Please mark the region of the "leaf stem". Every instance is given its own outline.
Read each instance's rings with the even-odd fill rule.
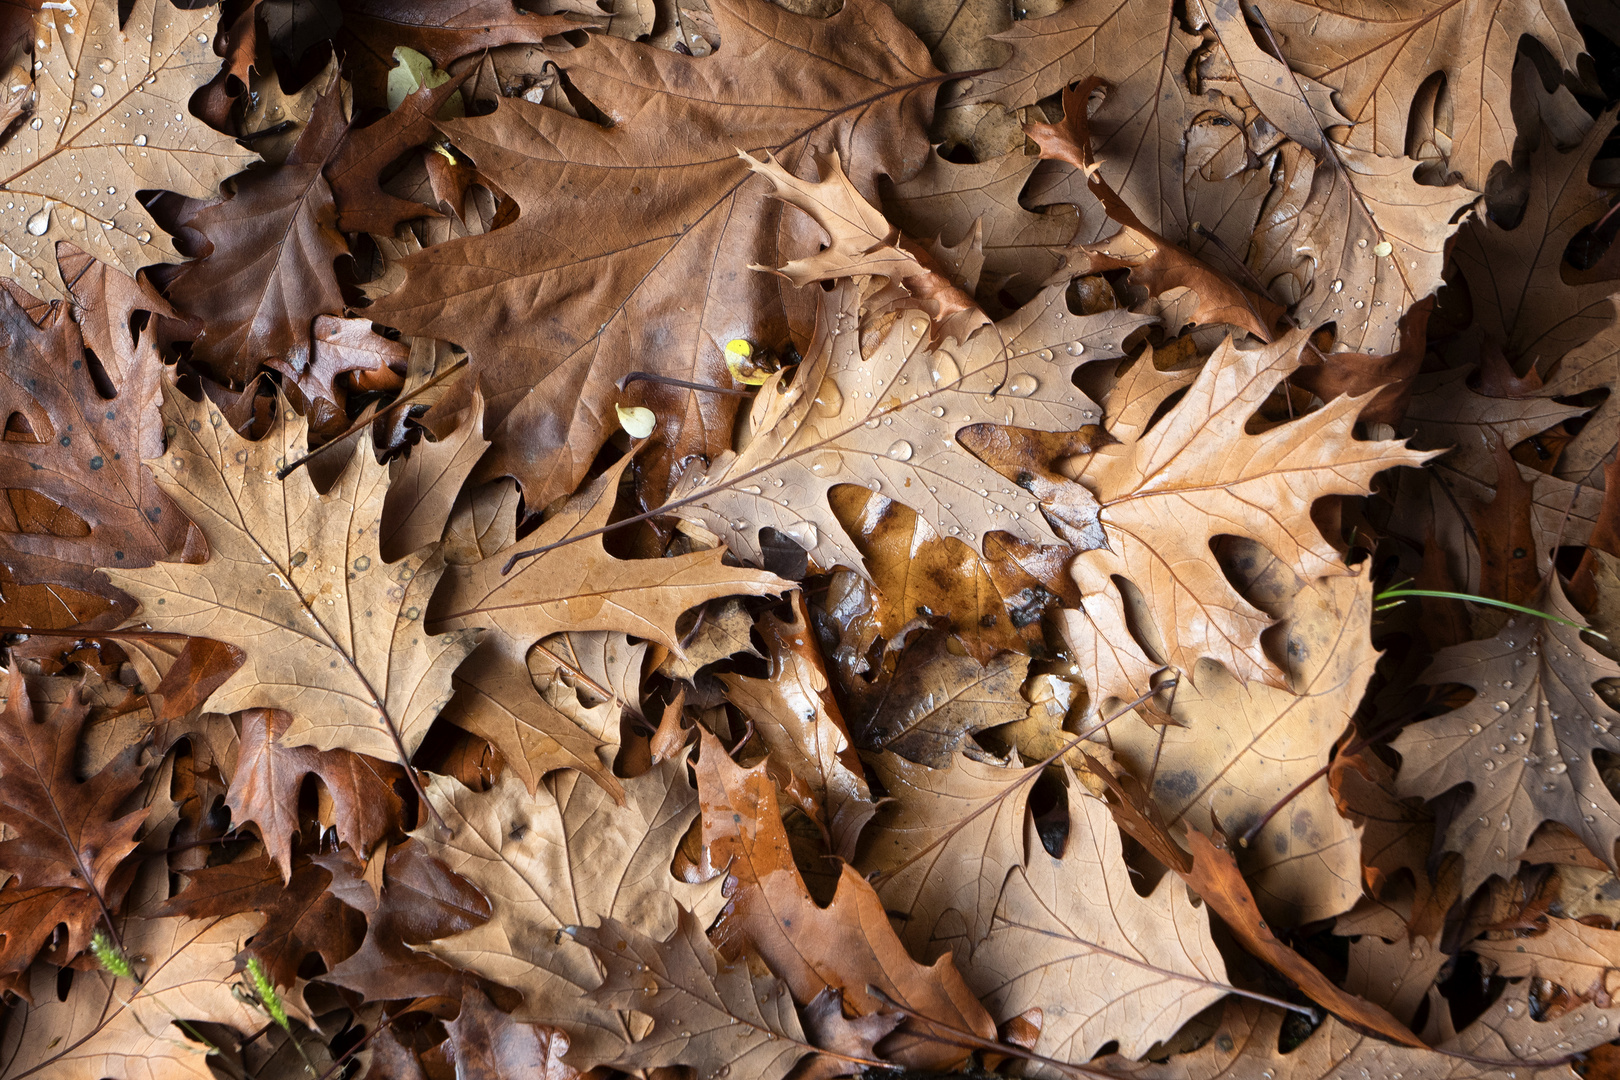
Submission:
[[[467,357],[463,357],[450,367],[436,374],[422,385],[407,393],[400,396],[371,415],[362,417],[336,436],[292,462],[277,470],[276,477],[283,480],[304,464],[331,447],[340,444],[353,434],[372,424],[402,404],[406,404],[468,365],[471,360]]]

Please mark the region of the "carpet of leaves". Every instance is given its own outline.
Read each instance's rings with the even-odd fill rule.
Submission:
[[[0,12],[0,808],[0,1078],[51,1080],[711,1080],[938,1074],[1184,1080],[1620,1077],[1620,331],[1620,6],[1596,0],[9,0]]]

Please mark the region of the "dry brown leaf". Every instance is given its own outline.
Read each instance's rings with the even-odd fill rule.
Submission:
[[[667,391],[643,382],[621,395],[615,383],[635,368],[708,384],[727,380],[722,350],[735,337],[774,347],[787,344],[787,323],[771,311],[778,283],[743,266],[781,261],[781,210],[735,155],[737,148],[775,153],[794,173],[805,169],[813,152],[836,149],[856,170],[855,185],[871,198],[879,173],[903,179],[919,168],[928,149],[922,133],[940,78],[920,43],[877,0],[852,0],[828,20],[797,16],[763,0],[716,0],[708,5],[727,48],[700,58],[603,35],[557,58],[571,85],[606,113],[610,128],[520,99],[502,98],[495,114],[444,123],[441,130],[487,174],[508,177],[507,192],[519,211],[516,221],[487,235],[437,245],[408,260],[406,284],[372,309],[373,316],[413,334],[457,341],[469,350],[487,398],[495,444],[484,475],[515,475],[532,506],[543,506],[577,486],[604,440],[616,429],[614,402],[652,406],[661,418],[660,437],[680,457],[694,450],[717,452],[729,443],[735,399]],[[593,198],[556,198],[559,183]],[[553,298],[540,318],[534,296]],[[547,238],[571,236],[563,248]]]
[[[455,1051],[457,1076],[475,1080],[523,1077],[527,1080],[575,1080],[579,1073],[562,1060],[569,1047],[567,1035],[555,1027],[517,1022],[496,1008],[482,990],[475,986],[467,986],[459,996],[461,1008],[455,1019],[445,1024]]]
[[[690,884],[673,877],[669,867],[684,834],[697,814],[697,797],[686,784],[684,754],[624,783],[624,805],[616,805],[604,790],[573,771],[558,772],[531,795],[510,771],[487,793],[474,792],[447,778],[434,777],[428,786],[429,799],[452,833],[440,842],[431,823],[414,835],[489,897],[494,917],[487,923],[429,945],[432,955],[523,992],[524,1002],[515,1019],[560,1026],[569,1037],[568,1065],[584,1069],[619,1057],[636,1033],[628,1015],[587,997],[602,981],[602,970],[584,946],[559,936],[559,931],[594,918],[615,918],[660,940],[677,929],[677,906],[696,911],[704,924],[713,919],[722,904],[718,881]]]
[[[997,902],[1009,872],[1024,861],[1024,825],[1029,789],[1028,770],[983,762],[955,753],[944,768],[928,768],[888,752],[871,756],[872,766],[888,795],[863,841],[856,867],[874,884],[886,910],[898,918],[899,936],[913,954],[931,959],[954,949],[970,980],[978,977],[971,957],[991,931]]]
[[[858,677],[845,687],[850,699],[853,732],[862,748],[888,750],[914,762],[936,768],[946,767],[967,734],[1024,719],[1028,706],[1019,693],[1029,668],[1029,657],[1023,653],[1003,652],[982,663],[951,648],[952,642],[943,629],[929,629],[908,641],[891,670],[882,671],[870,684]]]
[[[116,0],[86,0],[57,9],[40,11],[33,22],[35,73],[23,68],[7,73],[7,85],[33,83],[32,119],[14,127],[0,149],[0,178],[14,204],[0,233],[0,250],[29,269],[23,287],[51,300],[68,295],[57,262],[56,242],[65,240],[132,276],[146,263],[177,261],[180,254],[137,196],[138,189],[167,189],[199,200],[214,196],[221,180],[244,168],[258,156],[188,114],[188,99],[220,69],[211,47],[217,8],[178,9],[167,0],[138,0],[123,21]]]
[[[1088,755],[1087,770],[1107,787],[1110,809],[1121,828],[1146,848],[1149,855],[1180,876],[1222,920],[1244,948],[1292,980],[1307,996],[1337,1015],[1398,1044],[1421,1048],[1426,1045],[1383,1007],[1343,991],[1309,961],[1276,936],[1263,918],[1231,853],[1202,832],[1188,828],[1184,834],[1191,851],[1185,850],[1163,823],[1158,812],[1134,778],[1114,775],[1108,768]]]
[[[771,664],[766,678],[756,679],[730,673],[718,675],[728,690],[728,698],[754,725],[775,766],[784,768],[806,785],[816,805],[818,822],[828,833],[830,852],[845,860],[853,859],[860,830],[877,810],[848,731],[834,699],[802,592],[794,594],[795,623],[789,624],[768,613],[756,623]]]
[[[1346,974],[1343,983],[1346,990],[1384,1007],[1410,1027],[1420,1007],[1427,999],[1442,969],[1452,958],[1425,937],[1409,937],[1403,932],[1397,938],[1386,940],[1374,934],[1366,934],[1350,943]]]
[[[1375,473],[1400,465],[1418,465],[1432,456],[1391,441],[1359,441],[1351,434],[1362,399],[1342,396],[1299,418],[1250,435],[1244,426],[1275,386],[1297,368],[1305,336],[1296,330],[1274,344],[1244,351],[1227,338],[1204,365],[1182,398],[1150,428],[1143,429],[1154,408],[1182,380],[1159,378],[1152,392],[1132,397],[1127,410],[1110,403],[1107,427],[1121,442],[1081,460],[1079,478],[1097,497],[1107,548],[1080,553],[1072,566],[1090,610],[1124,604],[1112,577],[1123,576],[1139,590],[1164,640],[1164,660],[1187,674],[1205,657],[1220,662],[1238,681],[1284,684],[1274,663],[1264,653],[1258,637],[1270,622],[1229,585],[1209,544],[1218,535],[1241,536],[1261,544],[1302,580],[1347,573],[1339,556],[1311,518],[1311,505],[1323,495],[1365,493]],[[1130,700],[1137,695],[1106,686],[1093,688],[1094,694]],[[1123,622],[1099,628],[1105,634]]]
[[[221,378],[238,384],[250,381],[263,363],[273,359],[286,368],[300,373],[311,363],[311,326],[318,315],[340,312],[345,305],[334,267],[335,259],[348,254],[348,244],[336,228],[336,212],[331,191],[322,173],[348,125],[344,113],[340,81],[332,83],[321,97],[311,121],[283,166],[241,176],[230,199],[205,205],[183,219],[182,224],[203,234],[211,245],[204,257],[186,265],[170,291],[179,309],[202,320],[203,330],[194,344],[193,355]]]
[[[706,606],[699,615],[700,624],[683,639],[685,659],[671,652],[658,666],[658,671],[670,678],[693,682],[701,669],[728,657],[740,655],[760,656],[750,640],[754,619],[740,600],[733,598]]]
[[[1105,803],[1084,790],[1071,774],[1068,790],[1069,829],[1062,858],[1051,857],[1042,847],[1032,819],[1023,821],[1025,858],[1008,875],[995,909],[989,935],[964,967],[965,977],[995,1016],[1005,1019],[1037,1007],[1044,1016],[1036,1053],[1082,1065],[1107,1041],[1118,1039],[1121,1054],[1136,1058],[1228,992],[1225,963],[1211,938],[1207,909],[1194,903],[1180,879],[1167,875],[1147,897],[1139,896],[1127,873],[1120,836]]]
[[[886,638],[890,648],[899,648],[909,629],[926,619],[947,627],[975,659],[988,664],[999,651],[1023,649],[1029,639],[1040,641],[1038,618],[1018,626],[986,564],[993,552],[1006,546],[988,538],[984,562],[975,548],[954,537],[940,535],[910,507],[855,485],[838,485],[829,492],[829,505],[860,551],[877,590],[877,607],[862,633]]]
[[[633,634],[680,652],[676,622],[684,611],[719,596],[778,594],[790,584],[773,575],[724,565],[720,548],[663,559],[621,560],[609,555],[596,531],[607,524],[620,476],[630,459],[623,459],[523,541],[529,549],[552,548],[520,562],[509,575],[502,571],[514,553],[515,543],[472,565],[453,567],[429,614],[434,631],[492,627],[487,641],[456,674],[457,698],[449,713],[451,719],[496,745],[532,791],[545,771],[565,766],[584,770],[610,791],[618,791],[619,783],[595,755],[599,743],[546,701],[533,684],[526,658],[531,646],[549,635],[567,631],[609,630]]]
[[[136,567],[182,553],[188,538],[188,522],[140,464],[143,457],[162,453],[164,438],[157,410],[162,367],[150,326],[132,337],[128,328],[138,312],[169,313],[173,310],[150,288],[63,245],[61,263],[72,282],[74,305],[55,308],[37,325],[10,294],[0,297],[0,328],[5,340],[6,372],[0,379],[0,408],[25,420],[33,438],[0,440],[0,465],[11,482],[65,509],[88,527],[85,535],[6,533],[0,547],[11,567],[30,582],[49,582],[99,592],[107,589],[91,569],[100,565]]]
[[[1462,229],[1454,251],[1458,269],[1467,284],[1476,326],[1502,347],[1520,371],[1527,362],[1547,375],[1564,354],[1608,328],[1615,315],[1620,283],[1566,266],[1567,248],[1578,232],[1602,217],[1609,207],[1609,193],[1588,183],[1588,173],[1614,123],[1616,111],[1611,109],[1592,122],[1577,145],[1561,151],[1552,137],[1544,137],[1528,162],[1529,195],[1514,228],[1504,228],[1489,215],[1479,215]],[[1544,99],[1550,96],[1537,84],[1533,93]]]
[[[1615,970],[1620,967],[1620,931],[1589,926],[1569,918],[1548,919],[1545,932],[1528,936],[1514,936],[1496,940],[1477,940],[1466,947],[1490,962],[1501,976],[1508,978],[1532,976],[1557,983],[1584,1000],[1590,1000],[1600,1007],[1608,1009],[1613,994],[1620,986]]]
[[[815,339],[789,385],[782,374],[770,377],[755,399],[750,442],[683,476],[672,497],[681,514],[700,521],[746,558],[759,559],[757,529],[768,525],[796,540],[819,566],[863,568],[859,551],[825,500],[834,483],[860,483],[916,510],[938,532],[979,546],[994,529],[1030,542],[1057,536],[1041,512],[1041,503],[962,448],[957,436],[967,426],[986,423],[1069,431],[1096,421],[1099,409],[1069,381],[1074,370],[1088,360],[1118,357],[1124,337],[1148,320],[1121,310],[1088,317],[1069,312],[1062,285],[1050,288],[1007,319],[978,331],[964,344],[928,348],[929,319],[920,311],[868,327],[859,319],[859,289],[848,282],[820,296]]]
[[[241,745],[226,801],[237,827],[251,822],[257,826],[264,847],[285,878],[291,877],[293,837],[299,830],[298,808],[300,792],[310,774],[319,777],[335,812],[335,825],[339,839],[364,858],[377,842],[402,825],[403,804],[393,784],[406,782],[401,766],[344,750],[285,745],[281,742],[290,723],[286,712],[253,708],[240,713]]]
[[[422,614],[444,568],[438,552],[417,553],[393,565],[384,564],[377,549],[387,470],[360,444],[330,491],[318,495],[305,468],[279,481],[276,471],[305,453],[306,423],[281,398],[270,432],[257,443],[240,438],[209,401],[194,402],[165,382],[164,416],[171,432],[167,455],[148,462],[160,486],[200,528],[209,541],[210,559],[202,564],[162,563],[146,570],[107,570],[109,578],[142,602],[134,624],[223,641],[241,648],[248,660],[208,699],[207,708],[228,712],[257,707],[284,709],[294,717],[283,739],[288,745],[350,750],[386,760],[406,762],[450,694],[450,674],[478,642],[475,632],[426,633]]]
[[[126,1080],[215,1080],[204,1045],[189,1038],[174,1021],[192,1019],[224,1024],[248,1033],[262,1027],[263,1015],[231,995],[238,954],[263,920],[256,912],[199,920],[142,913],[120,919],[119,930],[125,950],[144,981],[117,980],[101,970],[77,971],[65,1002],[58,997],[58,971],[46,964],[34,967],[30,989],[35,1005],[20,1005],[7,1018],[0,1040],[0,1060],[6,1063],[7,1077],[48,1077],[52,1080],[99,1080],[110,1075]],[[165,876],[149,867],[144,882],[136,887],[144,913],[160,898]]]
[[[659,941],[616,919],[603,917],[600,927],[571,926],[565,933],[588,948],[607,971],[605,981],[589,995],[598,1003],[625,1011],[633,1010],[653,1018],[652,1032],[628,1046],[613,1062],[621,1068],[641,1068],[682,1065],[696,1069],[699,1077],[737,1076],[779,1080],[816,1049],[808,1042],[785,984],[767,973],[756,973],[757,959],[748,955],[735,962],[726,961],[704,935],[696,916],[679,906],[677,926],[667,941]],[[844,1070],[817,1071],[820,1076],[844,1075]],[[861,1063],[844,1063],[849,1072],[860,1071]]]
[[[475,386],[471,406],[454,416],[444,418],[432,442],[425,438],[413,446],[408,457],[390,462],[390,485],[384,501],[379,547],[384,558],[393,561],[441,541],[457,498],[467,478],[489,444],[482,434],[484,412],[482,395]]]
[[[1616,716],[1593,688],[1599,681],[1620,676],[1620,666],[1589,647],[1575,628],[1521,614],[1509,620],[1496,636],[1442,650],[1422,679],[1429,684],[1461,684],[1476,691],[1473,700],[1448,714],[1407,727],[1392,745],[1403,757],[1398,783],[1399,793],[1432,799],[1463,783],[1473,785],[1472,795],[1455,811],[1445,835],[1445,848],[1462,853],[1465,863],[1463,894],[1468,895],[1494,873],[1511,879],[1534,832],[1544,821],[1557,821],[1581,838],[1593,852],[1614,868],[1616,839],[1620,839],[1620,806],[1602,780],[1595,753],[1620,751],[1620,740],[1609,730]],[[1533,607],[1579,623],[1582,617],[1569,603],[1560,583],[1553,580]]]
[[[752,948],[787,985],[797,1001],[807,1004],[827,987],[842,989],[846,1006],[859,1018],[886,1011],[891,1000],[914,1014],[879,1047],[884,1057],[908,1068],[946,1069],[966,1059],[974,1039],[994,1039],[994,1025],[946,955],[927,967],[910,958],[892,929],[875,892],[853,869],[844,865],[832,903],[824,909],[810,895],[793,861],[773,785],[764,764],[745,770],[732,763],[719,741],[705,730],[696,772],[703,813],[706,864],[727,867],[730,894],[725,916],[715,931],[722,953],[731,959]]]
[[[1130,1080],[1247,1080],[1270,1072],[1284,1080],[1353,1080],[1400,1075],[1409,1080],[1571,1080],[1576,1075],[1567,1063],[1570,1048],[1604,1043],[1616,1016],[1587,1009],[1542,1023],[1533,1020],[1526,986],[1512,984],[1476,1021],[1437,1049],[1399,1046],[1360,1032],[1331,1015],[1304,1042],[1285,1054],[1279,1048],[1285,1013],[1237,998],[1228,1003],[1214,1034],[1200,1049],[1161,1061],[1134,1062],[1116,1055],[1094,1063]]]
[[[1240,573],[1251,581],[1245,594],[1285,617],[1286,641],[1280,649],[1288,679],[1287,689],[1237,679],[1219,664],[1202,660],[1166,695],[1171,725],[1153,726],[1131,717],[1118,720],[1094,738],[1110,746],[1118,760],[1151,786],[1155,801],[1171,825],[1183,820],[1206,831],[1214,823],[1232,835],[1245,835],[1281,803],[1281,809],[1236,853],[1264,914],[1275,925],[1299,925],[1348,911],[1362,892],[1359,831],[1337,811],[1325,770],[1364,693],[1378,656],[1365,629],[1372,613],[1372,586],[1365,573],[1304,583],[1260,551]],[[1144,684],[1132,687],[1132,699],[1151,690]],[[1293,789],[1315,778],[1304,791]]]
[[[139,846],[135,836],[149,816],[145,806],[119,813],[144,777],[144,739],[137,738],[94,774],[80,781],[77,768],[81,737],[89,709],[74,686],[47,717],[37,717],[27,684],[14,661],[6,679],[4,710],[0,714],[0,823],[5,826],[0,845],[0,902],[7,916],[0,931],[0,979],[24,972],[61,923],[66,925],[65,953],[71,958],[89,947],[91,935],[130,884],[127,876],[115,891],[113,880],[123,862]]]
[[[936,152],[929,155],[921,171],[903,183],[885,187],[882,200],[883,215],[910,235],[958,242],[969,224],[980,223],[983,258],[980,295],[1010,284],[1020,295],[1045,283],[1057,271],[1061,260],[1056,251],[1074,239],[1083,222],[1070,206],[1055,206],[1043,212],[1024,209],[1019,197],[1040,162],[1019,152],[972,164],[952,163]],[[1101,219],[1100,207],[1090,217]]]

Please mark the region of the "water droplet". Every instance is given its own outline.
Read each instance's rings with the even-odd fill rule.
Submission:
[[[1511,829],[1512,825],[1511,816],[1504,814],[1500,822],[1500,830],[1507,831]]]
[[[90,97],[98,99],[105,95],[105,87],[100,84],[93,84],[90,89]]]
[[[134,145],[141,147],[146,146],[148,141],[146,134],[138,134],[133,138]]]
[[[46,207],[37,212],[26,221],[26,231],[33,236],[43,236],[48,230],[50,226],[50,208]]]
[[[740,488],[742,492],[752,495],[762,495],[762,487],[751,485]]]
[[[1483,763],[1483,767],[1485,771],[1494,771],[1498,764],[1493,760],[1488,760]]]
[[[1042,349],[1038,351],[1037,356],[1042,360],[1050,362],[1054,360],[1054,355],[1051,349]]]
[[[824,380],[817,393],[812,409],[814,413],[820,416],[829,417],[837,415],[844,403],[843,396],[836,383],[833,379],[828,378]]]
[[[912,444],[905,440],[897,440],[887,449],[887,457],[897,461],[907,461],[912,458],[914,451]]]
[[[1493,751],[1497,753],[1505,753],[1507,749],[1506,743],[1498,743],[1493,747]]]
[[[937,418],[940,418],[944,416],[945,412],[944,408],[941,406],[936,406],[930,410],[931,415]]]
[[[1039,380],[1033,376],[1026,373],[1019,373],[1010,380],[1006,387],[1006,392],[1010,395],[1016,397],[1027,397],[1035,393],[1039,388]]]
[[[933,381],[938,386],[953,384],[959,381],[961,377],[960,369],[954,359],[948,353],[940,352],[935,354],[930,364],[930,369]]]
[[[1516,732],[1510,737],[1509,741],[1516,745],[1522,745],[1526,740],[1527,736],[1521,732]]]
[[[1509,703],[1504,700],[1500,700],[1493,705],[1493,709],[1499,713],[1504,713],[1508,711],[1509,707]]]
[[[149,243],[152,239],[152,234],[145,230],[140,230],[136,236],[137,240],[142,243]]]
[[[1334,293],[1339,293],[1343,287],[1343,283],[1342,279],[1337,279],[1330,285],[1330,291]]]
[[[1364,302],[1360,300],[1356,300],[1354,303],[1354,307],[1358,309],[1364,308],[1365,306]]]
[[[37,131],[42,129],[43,125],[43,120],[36,116],[30,123],[30,128]]]
[[[1080,356],[1084,351],[1084,346],[1082,342],[1074,341],[1067,344],[1066,349],[1067,354],[1071,356]]]
[[[1478,735],[1482,730],[1481,724],[1476,723],[1472,723],[1467,726],[1467,733],[1471,735]]]
[[[1567,772],[1567,765],[1561,761],[1548,766],[1548,772],[1557,775],[1561,775]]]
[[[104,58],[97,62],[97,69],[104,74],[110,74],[114,69],[114,63],[109,59]]]
[[[1392,251],[1392,244],[1387,241],[1381,241],[1373,247],[1373,254],[1378,257],[1384,257],[1389,255]]]
[[[832,475],[842,466],[842,457],[837,451],[826,451],[814,456],[811,461],[811,470],[817,474],[826,475]]]

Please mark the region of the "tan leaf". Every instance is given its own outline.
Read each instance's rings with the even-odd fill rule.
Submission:
[[[762,0],[716,0],[708,6],[727,48],[702,58],[602,34],[557,58],[570,84],[605,111],[611,127],[517,98],[501,98],[493,114],[442,123],[441,130],[488,175],[502,175],[519,216],[503,229],[431,247],[408,260],[406,282],[369,313],[411,334],[456,341],[468,348],[486,395],[494,441],[487,475],[515,475],[532,507],[545,506],[580,483],[603,441],[617,429],[613,404],[649,406],[660,416],[660,431],[676,454],[722,451],[729,440],[736,399],[668,391],[644,382],[622,396],[616,382],[635,369],[709,384],[727,380],[723,345],[739,336],[774,348],[788,343],[788,322],[771,310],[780,285],[772,277],[742,272],[749,263],[778,263],[806,245],[735,151],[772,152],[795,174],[808,168],[812,153],[837,149],[858,189],[873,198],[878,174],[909,177],[929,150],[923,133],[941,77],[921,44],[877,0],[853,0],[827,20],[797,15]],[[671,289],[706,297],[703,303],[677,304]],[[559,183],[594,197],[557,199]]]
[[[509,575],[502,572],[516,553],[516,542],[472,565],[453,567],[434,601],[429,621],[435,632],[492,628],[486,642],[456,674],[457,697],[449,717],[498,746],[531,791],[546,771],[565,766],[584,770],[611,792],[620,785],[595,754],[597,742],[545,700],[533,684],[526,659],[531,646],[550,635],[570,631],[619,631],[654,641],[678,653],[680,649],[676,622],[684,611],[719,596],[778,594],[790,584],[773,575],[724,565],[720,548],[663,559],[621,560],[608,554],[597,531],[608,523],[620,476],[630,459],[623,459],[526,539],[524,545],[544,552],[518,561]]]
[[[1213,821],[1233,835],[1245,835],[1282,804],[1236,854],[1267,919],[1278,925],[1299,925],[1348,911],[1362,892],[1359,831],[1338,812],[1324,771],[1360,703],[1378,657],[1365,628],[1372,615],[1372,586],[1365,573],[1306,584],[1259,552],[1260,565],[1241,572],[1252,580],[1248,595],[1266,591],[1267,609],[1285,615],[1287,689],[1237,679],[1219,664],[1203,660],[1168,693],[1170,726],[1151,726],[1133,717],[1117,719],[1095,738],[1111,747],[1117,759],[1150,784],[1154,799],[1171,824],[1185,820],[1195,828],[1208,829]],[[1151,687],[1133,686],[1133,698]],[[1315,781],[1302,791],[1293,790],[1310,779]]]
[[[929,349],[927,317],[919,311],[884,326],[862,326],[856,286],[844,284],[820,296],[815,337],[790,386],[774,375],[755,398],[751,442],[716,459],[708,469],[684,475],[673,496],[682,515],[696,518],[748,559],[759,559],[757,528],[769,525],[797,540],[820,566],[862,568],[859,551],[825,500],[833,483],[860,483],[916,510],[937,531],[979,546],[993,529],[1031,542],[1056,536],[1031,495],[961,448],[957,434],[976,422],[1068,431],[1096,421],[1099,410],[1069,380],[1083,361],[1119,356],[1123,338],[1147,320],[1121,310],[1088,317],[1070,313],[1061,286],[1052,287],[1004,321],[981,329],[964,344]]]
[[[693,910],[707,924],[723,904],[718,881],[689,885],[670,874],[670,865],[683,835],[697,814],[697,797],[685,782],[685,754],[624,783],[624,805],[616,805],[606,791],[572,771],[559,773],[529,795],[519,777],[508,771],[489,793],[476,793],[447,778],[434,777],[428,787],[429,800],[452,831],[448,840],[438,841],[431,823],[415,834],[428,849],[489,896],[494,915],[488,923],[428,945],[431,954],[523,992],[524,1002],[514,1018],[561,1027],[570,1039],[567,1063],[581,1069],[618,1058],[634,1035],[628,1016],[587,996],[602,983],[602,969],[585,947],[557,934],[594,918],[615,918],[657,939],[676,930],[678,906]]]
[[[0,249],[30,269],[24,286],[47,299],[65,298],[67,292],[57,266],[56,242],[66,240],[132,276],[145,264],[177,260],[180,254],[137,197],[138,189],[164,189],[202,200],[214,196],[221,181],[257,159],[257,155],[188,114],[188,99],[217,73],[221,64],[211,49],[217,10],[211,7],[183,10],[164,0],[138,0],[122,23],[117,0],[86,0],[61,9],[40,11],[34,19],[33,119],[17,125],[0,148],[0,181],[17,204],[0,235]],[[7,74],[7,85],[31,81],[26,69]]]
[[[751,956],[727,963],[704,935],[695,915],[678,907],[678,925],[668,940],[658,941],[613,918],[603,918],[600,927],[572,926],[566,933],[589,949],[606,970],[606,980],[590,995],[596,1002],[622,1010],[634,1010],[652,1017],[653,1031],[621,1052],[614,1064],[631,1069],[686,1064],[703,1077],[733,1075],[780,1080],[806,1055],[817,1052],[806,1037],[785,984],[767,973],[754,973],[759,961]]]
[[[446,422],[430,443],[426,437],[412,448],[408,457],[391,462],[389,488],[384,502],[380,546],[383,558],[395,560],[439,542],[444,536],[448,519],[466,479],[489,444],[482,434],[484,412],[482,395],[475,386],[472,405],[460,414],[453,428]]]
[[[886,1011],[886,997],[916,1014],[884,1041],[881,1051],[886,1058],[909,1068],[945,1069],[966,1059],[971,1044],[962,1039],[994,1039],[994,1025],[963,981],[948,955],[925,967],[910,957],[895,934],[872,887],[845,864],[831,905],[823,909],[810,895],[793,861],[773,785],[763,764],[744,770],[730,761],[719,741],[705,730],[697,768],[699,794],[703,804],[704,848],[709,866],[726,866],[734,882],[727,914],[715,932],[722,953],[731,959],[752,948],[787,985],[797,1001],[807,1004],[829,986],[843,990],[846,1006],[858,1017]]]
[[[1262,544],[1298,577],[1307,580],[1346,572],[1336,550],[1324,539],[1310,515],[1311,505],[1324,495],[1366,492],[1374,474],[1397,465],[1418,465],[1432,455],[1407,449],[1397,441],[1361,441],[1351,435],[1361,399],[1342,395],[1313,412],[1252,435],[1244,429],[1250,417],[1278,383],[1297,368],[1305,336],[1296,330],[1272,345],[1242,351],[1229,338],[1211,355],[1182,399],[1148,430],[1136,429],[1133,411],[1120,445],[1107,447],[1084,460],[1079,478],[1097,496],[1107,548],[1080,553],[1072,569],[1089,603],[1122,604],[1112,576],[1124,576],[1140,591],[1155,622],[1167,638],[1165,660],[1185,673],[1193,671],[1201,656],[1216,660],[1241,682],[1284,683],[1258,638],[1269,621],[1230,587],[1208,543],[1217,535],[1240,535]],[[1103,692],[1129,700],[1135,696],[1104,687]]]
[[[886,910],[899,918],[900,937],[914,955],[932,958],[954,949],[970,980],[976,978],[973,953],[991,932],[998,897],[1010,870],[1024,861],[1024,826],[1030,779],[1028,769],[994,765],[955,753],[945,768],[928,768],[887,752],[869,759],[888,796],[864,839],[856,867],[874,884]]]
[[[728,690],[728,698],[754,725],[775,765],[784,767],[806,784],[821,809],[820,824],[829,832],[831,853],[852,860],[859,832],[876,809],[845,724],[834,699],[802,592],[794,597],[795,623],[789,624],[769,614],[756,623],[771,662],[768,676],[762,680],[724,672],[719,677]]]
[[[208,698],[207,708],[229,712],[258,707],[286,709],[294,718],[283,738],[287,745],[350,750],[386,760],[405,762],[450,694],[450,674],[477,643],[476,633],[428,634],[421,618],[444,567],[437,551],[419,552],[391,566],[383,563],[377,546],[387,473],[366,447],[358,446],[331,490],[319,495],[304,468],[278,480],[276,470],[304,455],[306,423],[281,399],[277,417],[265,439],[251,443],[238,435],[209,401],[194,402],[166,383],[164,414],[171,432],[167,455],[148,462],[160,487],[195,521],[209,541],[210,559],[202,564],[161,563],[147,570],[107,570],[109,577],[143,604],[133,624],[224,641],[243,650],[247,661]]]
[[[1464,896],[1493,874],[1512,878],[1535,830],[1545,821],[1558,821],[1581,839],[1613,869],[1616,839],[1620,839],[1620,807],[1601,779],[1597,752],[1620,752],[1620,739],[1610,731],[1616,715],[1593,689],[1600,681],[1620,676],[1620,666],[1592,649],[1575,628],[1522,614],[1509,620],[1496,636],[1442,650],[1422,679],[1430,684],[1462,684],[1477,692],[1473,700],[1448,714],[1407,727],[1392,745],[1403,756],[1398,791],[1431,799],[1465,782],[1473,785],[1473,793],[1453,814],[1444,845],[1464,855]],[[1569,603],[1556,579],[1534,607],[1579,623],[1582,617]]]
[[[7,1077],[48,1077],[52,1080],[99,1080],[110,1075],[125,1080],[214,1080],[204,1045],[188,1037],[175,1020],[204,1020],[251,1033],[263,1025],[263,1014],[234,998],[229,985],[236,979],[236,958],[264,918],[250,912],[218,918],[195,919],[173,916],[132,915],[120,921],[120,933],[126,952],[144,981],[118,980],[100,970],[77,971],[65,1002],[57,996],[57,969],[41,964],[33,969],[32,996],[37,1005],[18,1005],[0,1034],[0,1060],[6,1061]],[[148,872],[146,882],[136,890],[150,902],[159,898],[164,875]]]
[[[1104,802],[1084,790],[1071,776],[1068,792],[1069,830],[1061,859],[1044,851],[1032,820],[1022,821],[1024,856],[1007,875],[988,936],[964,967],[965,977],[995,1015],[1005,1019],[1039,1007],[1044,1019],[1035,1052],[1081,1065],[1104,1043],[1118,1038],[1120,1054],[1137,1058],[1156,1042],[1169,1038],[1183,1023],[1230,991],[1224,962],[1210,935],[1208,909],[1194,904],[1180,880],[1167,875],[1146,898],[1137,894],[1126,869],[1120,837]]]

